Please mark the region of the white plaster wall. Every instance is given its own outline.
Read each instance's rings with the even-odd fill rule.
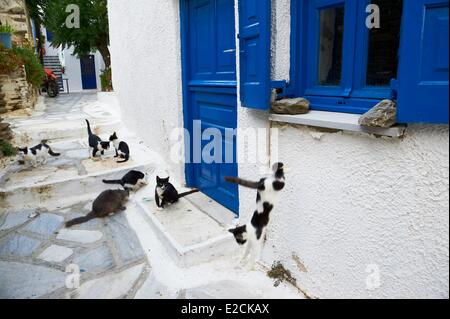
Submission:
[[[125,123],[140,136],[154,151],[158,152],[169,161],[170,149],[169,137],[173,128],[183,128],[182,99],[180,28],[179,7],[179,0],[132,0],[134,1],[108,0],[108,7],[109,13],[113,80],[114,88],[117,94]],[[184,180],[184,165],[169,162],[177,180]]]
[[[279,158],[290,170],[287,177],[287,187],[282,194],[281,202],[273,214],[262,261],[269,265],[276,261],[280,261],[291,270],[299,285],[313,297],[326,298],[432,298],[449,298],[449,126],[411,126],[403,140],[379,139],[367,135],[344,133],[321,133],[305,127],[282,126],[274,125],[280,129],[278,139],[272,136],[272,153],[278,148]],[[289,0],[273,0],[272,80],[289,79],[290,37]],[[267,113],[239,107],[239,127],[268,127]],[[240,208],[243,221],[247,221],[254,209],[254,192],[240,189]],[[372,291],[366,289],[366,282],[374,264],[380,271],[381,287]],[[240,176],[253,177],[258,169],[258,165],[239,163]]]

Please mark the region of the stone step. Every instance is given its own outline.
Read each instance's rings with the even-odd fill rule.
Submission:
[[[72,94],[60,96],[55,99],[45,99],[47,107],[44,111],[35,111],[31,116],[25,115],[26,116],[7,117],[4,121],[10,124],[15,136],[14,141],[14,145],[27,146],[39,143],[43,140],[55,141],[59,141],[79,139],[87,139],[87,127],[85,119],[89,120],[94,133],[100,136],[101,138],[106,139],[115,131],[123,130],[123,125],[117,113],[117,104],[114,96],[110,96],[93,94],[87,95]]]
[[[89,153],[86,141],[66,141],[59,143],[55,143],[51,145],[55,152],[60,152],[62,156],[49,159],[47,164],[33,168],[27,168],[19,164],[13,165],[0,172],[0,206],[1,210],[24,208],[41,207],[45,205],[54,205],[59,206],[95,198],[98,194],[107,189],[111,189],[121,187],[102,183],[102,179],[119,179],[130,170],[140,170],[151,175],[155,169],[157,160],[147,148],[134,141],[129,143],[133,155],[127,163],[116,163],[113,149],[108,152],[104,160],[93,160],[89,158]]]
[[[233,256],[236,252],[236,243],[233,237],[228,231],[229,225],[223,224],[216,218],[212,217],[185,198],[161,211],[157,209],[154,197],[146,198],[138,198],[135,202],[138,210],[155,232],[176,264],[180,267],[189,267],[211,261],[224,256]]]

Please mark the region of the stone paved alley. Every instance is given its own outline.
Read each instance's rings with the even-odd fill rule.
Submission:
[[[43,99],[39,108],[30,114],[23,112],[9,115],[6,119],[14,129],[16,146],[33,146],[45,139],[56,152],[63,153],[60,157],[50,159],[47,165],[31,169],[19,164],[18,158],[2,161],[0,175],[0,298],[262,298],[304,298],[296,288],[282,284],[276,288],[263,266],[258,266],[259,270],[248,272],[236,267],[237,248],[226,230],[233,220],[217,218],[222,208],[200,195],[196,195],[196,202],[183,201],[164,212],[156,211],[153,198],[155,173],[167,170],[164,161],[150,150],[122,125],[115,100],[107,95],[92,93],[60,95],[57,99]],[[96,220],[68,229],[64,228],[64,221],[89,213],[93,198],[109,187],[100,181],[105,178],[119,178],[130,169],[138,169],[148,173],[149,185],[132,196],[126,212],[104,220]],[[90,119],[96,133],[106,139],[115,129],[130,145],[133,153],[130,162],[121,165],[114,162],[112,150],[107,159],[95,161],[89,159],[85,118]],[[74,267],[80,271],[80,287],[74,288],[66,285],[72,277]],[[203,211],[207,207],[208,215]]]

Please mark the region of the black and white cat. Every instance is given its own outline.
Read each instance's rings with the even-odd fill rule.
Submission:
[[[285,186],[284,164],[280,163],[276,163],[273,167],[273,172],[269,177],[261,179],[259,182],[251,182],[239,178],[227,177],[224,179],[230,183],[234,183],[248,188],[257,189],[256,209],[250,222],[245,225],[228,230],[234,235],[236,242],[240,245],[246,245],[242,259],[248,269],[252,269],[256,261],[259,260],[266,232],[270,219],[270,215],[277,202],[279,193]]]
[[[123,163],[128,161],[130,157],[130,151],[129,147],[127,143],[123,141],[120,141],[115,131],[114,134],[110,136],[110,142],[112,142],[115,148],[116,154],[116,158],[118,157],[125,160],[121,161],[116,162],[118,163]]]
[[[179,199],[195,193],[199,192],[199,190],[193,190],[183,193],[179,194],[175,187],[169,182],[169,177],[164,179],[157,176],[157,183],[155,191],[155,200],[158,208],[164,209],[166,205],[175,203],[179,201]]]
[[[118,180],[103,180],[103,183],[108,184],[117,184],[121,185],[124,189],[129,189],[133,191],[137,191],[138,190],[143,186],[147,185],[147,176],[143,172],[132,170],[122,177],[122,179]]]
[[[56,157],[60,156],[60,153],[55,153],[46,143],[42,143],[38,145],[31,148],[26,147],[24,148],[19,148],[18,151],[19,154],[22,158],[25,164],[30,163],[33,167],[37,167],[38,163],[43,165],[47,163],[48,156]]]
[[[102,155],[104,155],[105,151],[109,149],[110,147],[110,142],[108,142],[102,141],[102,139],[93,133],[91,129],[89,121],[86,119],[87,126],[89,138],[88,139],[90,150],[91,158],[95,158],[98,152]]]

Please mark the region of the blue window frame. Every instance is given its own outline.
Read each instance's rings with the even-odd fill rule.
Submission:
[[[381,85],[371,85],[367,80],[367,69],[369,56],[370,36],[370,31],[366,26],[366,19],[368,15],[365,8],[376,0],[292,0],[292,7],[293,16],[292,23],[292,52],[293,62],[291,70],[292,85],[296,95],[304,96],[311,101],[313,109],[319,110],[362,114],[369,110],[380,100],[393,97],[393,91],[389,81]],[[330,40],[330,30],[335,36]],[[394,69],[392,73],[396,75],[397,64]],[[401,27],[398,25],[398,35]],[[397,44],[397,51],[399,44],[399,38]]]
[[[398,122],[448,123],[448,0],[291,0],[292,19],[291,46],[291,81],[287,88],[286,94],[292,96],[302,96],[308,98],[311,102],[312,109],[317,110],[363,114],[384,98],[397,99],[399,111]],[[381,32],[366,27],[367,7],[370,3],[379,5],[381,10]],[[379,45],[380,39],[389,36],[388,45]],[[383,61],[383,53],[387,59]]]

